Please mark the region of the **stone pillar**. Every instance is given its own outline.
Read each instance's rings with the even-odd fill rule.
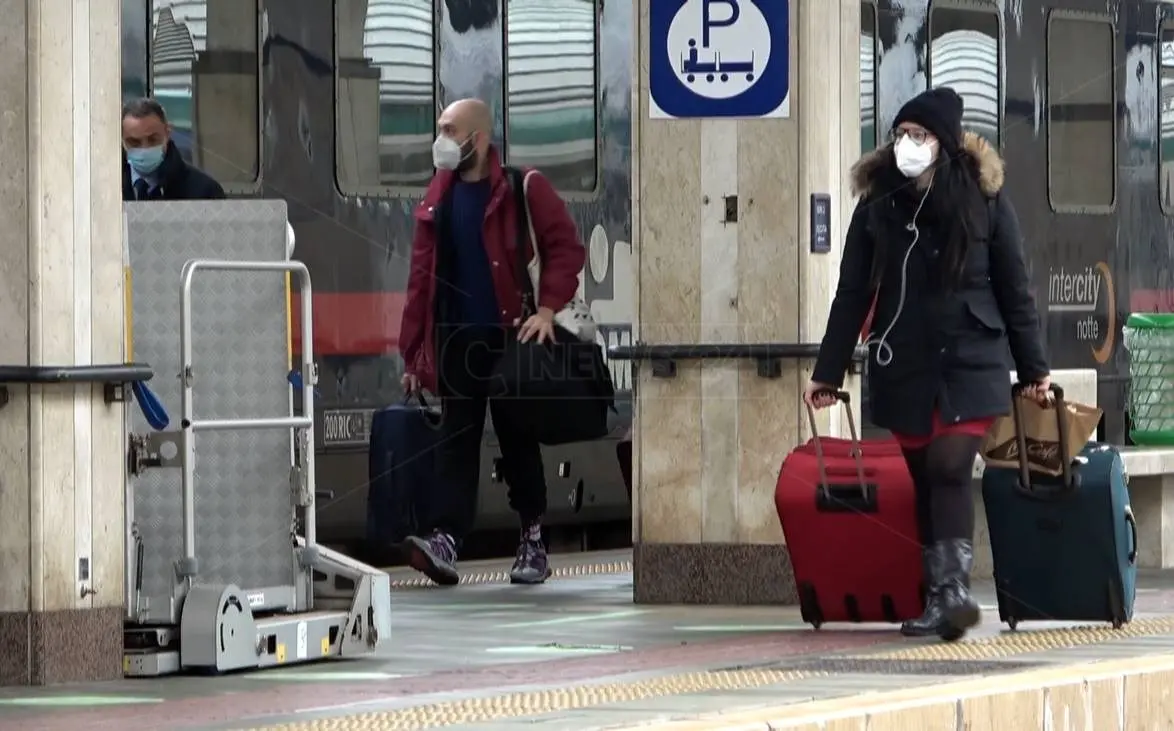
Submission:
[[[635,337],[643,344],[747,343],[818,343],[837,278],[843,235],[852,207],[847,177],[860,146],[859,81],[860,69],[859,0],[790,0],[790,115],[784,119],[651,119],[649,112],[649,5],[660,0],[638,0],[636,16],[638,73],[633,136],[633,231],[638,274]],[[810,434],[800,394],[811,373],[813,360],[784,361],[781,378],[760,377],[752,360],[679,361],[675,378],[656,378],[647,364],[638,368],[634,447],[634,560],[636,601],[734,604],[789,603],[795,600],[790,562],[772,500],[779,468],[787,452]],[[810,196],[817,192],[831,195],[831,253],[810,254]],[[737,222],[723,223],[725,197],[737,195]],[[840,434],[840,415],[821,413],[821,429]]]
[[[0,0],[0,130],[0,312],[0,363],[14,365],[76,365],[123,362],[123,289],[120,160],[120,0]],[[10,400],[0,411],[0,661],[0,686],[114,679],[120,676],[124,595],[124,446],[122,406],[105,404],[101,385],[10,386]]]

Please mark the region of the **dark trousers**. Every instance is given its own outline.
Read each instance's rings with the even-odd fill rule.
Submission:
[[[972,490],[973,468],[982,438],[963,434],[940,436],[924,448],[903,450],[914,482],[919,539],[924,547],[938,541],[959,539],[973,541],[975,519]]]
[[[516,337],[515,332],[502,328],[443,327],[439,334],[439,388],[443,414],[442,441],[438,451],[439,479],[430,502],[430,527],[449,533],[458,543],[472,530],[477,510],[482,443],[487,410],[492,417],[502,456],[501,469],[507,485],[510,507],[518,514],[524,526],[542,517],[546,509],[547,491],[540,447],[536,441],[519,438],[494,402],[488,398],[495,366],[507,337]]]

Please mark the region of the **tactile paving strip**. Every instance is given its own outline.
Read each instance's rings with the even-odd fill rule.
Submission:
[[[414,731],[462,724],[483,723],[509,718],[529,717],[602,705],[637,701],[652,698],[715,691],[737,691],[822,676],[827,673],[764,669],[736,671],[701,671],[625,683],[607,683],[507,694],[426,705],[394,711],[361,713],[344,717],[325,718],[265,727],[254,731]]]
[[[632,572],[633,567],[631,559],[605,562],[586,563],[567,565],[555,565],[550,579],[571,579],[591,576],[620,574]],[[477,585],[510,583],[508,567],[476,570],[469,573],[461,573],[460,585]],[[394,589],[430,588],[438,586],[425,577],[416,575],[398,579],[393,572],[390,586]]]
[[[844,657],[897,660],[968,661],[988,660],[1032,653],[1066,649],[1128,639],[1170,634],[1174,634],[1174,617],[1161,617],[1135,620],[1115,630],[1109,624],[1049,629],[1031,629],[1030,623],[1020,624],[1018,631],[1005,631],[996,636],[946,643],[938,641],[894,651],[859,654]]]
[[[1045,663],[1034,662],[999,660],[917,660],[868,657],[829,657],[796,663],[788,667],[801,671],[841,674],[952,676],[983,675],[1007,672],[1018,672],[1037,668]]]

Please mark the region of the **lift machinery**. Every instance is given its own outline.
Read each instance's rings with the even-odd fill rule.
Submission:
[[[127,203],[127,256],[135,293],[131,299],[134,361],[150,362],[157,374],[154,398],[164,405],[178,401],[181,415],[177,430],[151,428],[145,410],[128,410],[127,580],[124,672],[131,676],[155,676],[184,671],[224,671],[371,654],[390,636],[390,586],[387,574],[317,544],[314,439],[315,371],[311,284],[306,265],[286,259],[286,205],[280,201]],[[299,305],[300,367],[291,371],[291,283]]]

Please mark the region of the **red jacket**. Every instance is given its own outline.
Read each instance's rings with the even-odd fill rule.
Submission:
[[[436,392],[435,287],[437,237],[434,211],[451,185],[454,172],[441,170],[436,173],[415,213],[415,231],[399,343],[407,372],[417,376],[425,388]],[[529,204],[542,268],[537,305],[558,312],[574,297],[578,288],[578,278],[585,261],[585,249],[564,203],[548,181],[538,173],[528,182]],[[484,243],[492,266],[492,273],[502,324],[510,325],[521,316],[523,290],[517,274],[515,198],[495,150],[491,148],[489,160],[490,197],[483,226]],[[527,245],[527,260],[533,257],[533,241]]]

